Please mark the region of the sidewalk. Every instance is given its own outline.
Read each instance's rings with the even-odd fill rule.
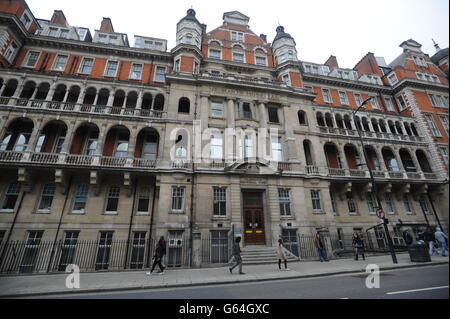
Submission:
[[[290,271],[278,271],[278,264],[244,266],[245,275],[237,275],[237,268],[231,276],[227,267],[215,268],[167,270],[164,275],[146,276],[146,270],[121,272],[85,273],[80,273],[80,289],[66,289],[65,281],[68,274],[55,274],[45,275],[0,277],[0,297],[40,296],[55,293],[61,294],[68,293],[102,292],[128,290],[195,286],[264,281],[282,279],[291,279],[308,278],[358,272],[365,272],[365,267],[370,264],[377,264],[383,270],[417,267],[444,264],[449,264],[449,257],[433,256],[430,263],[412,263],[408,254],[397,254],[398,264],[394,266],[390,255],[369,257],[366,261],[349,259],[334,260],[321,263],[317,261],[305,262],[291,262],[288,266]]]

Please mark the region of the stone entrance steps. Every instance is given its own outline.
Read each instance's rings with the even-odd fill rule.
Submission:
[[[242,249],[241,255],[244,265],[272,264],[278,263],[277,247],[255,246],[247,246]],[[291,261],[298,261],[298,258],[287,255],[288,262]]]

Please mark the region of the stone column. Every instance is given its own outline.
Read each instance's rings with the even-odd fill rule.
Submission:
[[[80,91],[79,98],[78,96],[77,104],[81,104],[79,105],[83,104],[86,92],[86,88],[81,88]]]
[[[346,156],[345,153],[345,145],[343,144],[341,145],[339,145],[337,151],[338,149],[339,156],[341,160],[341,162],[342,168],[347,170],[349,169]]]
[[[38,87],[35,87],[34,91],[30,99],[33,100],[35,99],[38,92]]]
[[[387,171],[386,162],[385,164],[384,157],[382,156],[382,152],[381,149],[382,148],[374,147],[376,154],[380,163],[380,164],[382,171]]]
[[[128,145],[128,158],[134,158],[135,149],[136,149],[137,136],[138,132],[137,131],[137,127],[133,127],[130,133],[130,135]]]
[[[416,168],[418,173],[421,173],[422,171],[422,169],[416,155],[416,150],[411,150],[410,148],[409,152],[410,150],[411,157]],[[432,166],[431,164],[430,166]]]
[[[103,151],[104,145],[106,141],[108,131],[107,133],[106,129],[107,125],[106,124],[102,124],[104,125],[99,126],[99,134],[97,146],[95,154],[101,156],[103,155]]]
[[[233,98],[228,98],[227,105],[227,124],[228,128],[234,128],[235,126],[235,103]]]
[[[75,121],[71,121],[66,133],[65,138],[61,151],[62,154],[66,154],[69,152],[69,148],[73,140],[73,138],[75,131],[75,127],[76,123]]]
[[[210,112],[209,107],[209,96],[207,95],[201,95],[200,104],[200,108],[201,112],[200,113],[201,127],[202,133],[207,127],[208,129],[209,116]]]
[[[3,83],[3,85],[0,90],[0,95],[1,97],[3,93],[7,86],[6,84],[8,83]]]
[[[268,128],[266,110],[265,103],[263,102],[257,101],[256,103],[258,104],[259,112],[259,116],[260,128]]]
[[[56,89],[56,83],[54,83],[50,88],[47,94],[47,96],[46,101],[47,101],[51,102]]]
[[[284,121],[285,137],[287,150],[286,155],[287,153],[287,158],[284,159],[288,161],[289,162],[299,162],[298,155],[296,148],[296,143],[295,145],[296,140],[293,131],[292,126],[289,125],[290,123],[287,119],[289,115],[290,106],[287,104],[283,104],[283,113]]]
[[[393,153],[397,161],[399,169],[400,169],[400,172],[405,172],[405,168],[404,167],[401,159],[399,153],[399,149],[397,148],[396,147],[393,151]]]
[[[141,90],[140,92],[139,90],[138,97],[136,105],[136,109],[139,110],[142,108],[143,95],[143,91]]]
[[[67,102],[68,96],[70,92],[69,90],[66,90],[66,92],[63,98],[63,101],[61,102]]]
[[[107,106],[110,107],[112,107],[114,100],[115,92],[112,90],[110,93],[109,97],[108,98]]]
[[[41,134],[41,130],[43,119],[41,118],[36,121],[37,123],[36,127],[33,129],[33,133],[31,134],[29,142],[26,149],[26,152],[34,152],[38,139]]]

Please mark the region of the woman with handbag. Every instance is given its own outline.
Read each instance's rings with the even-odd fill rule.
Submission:
[[[361,254],[363,258],[363,260],[365,260],[364,247],[364,243],[362,239],[358,233],[354,233],[353,236],[352,244],[353,244],[355,251],[355,260],[358,260],[358,255]]]
[[[289,270],[287,266],[286,248],[284,247],[282,239],[279,239],[278,244],[277,254],[278,256],[278,262],[279,270],[283,269],[281,268],[281,264],[283,260],[284,262],[285,270],[287,271]]]

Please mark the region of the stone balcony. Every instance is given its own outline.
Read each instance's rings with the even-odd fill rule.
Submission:
[[[376,132],[360,131],[362,137],[374,139],[390,140],[390,141],[394,140],[399,141],[421,142],[425,142],[425,138],[418,136],[400,135],[389,133],[380,132]],[[323,134],[331,135],[336,136],[341,136],[358,137],[358,133],[356,130],[352,130],[344,128],[332,128],[328,127],[318,126],[319,132]]]
[[[99,105],[90,105],[65,102],[60,102],[40,100],[36,100],[8,97],[0,97],[0,105],[13,106],[23,109],[38,110],[44,110],[54,112],[72,114],[77,114],[86,116],[95,115],[105,115],[121,117],[150,118],[161,119],[166,117],[166,112],[146,109],[119,107]]]

